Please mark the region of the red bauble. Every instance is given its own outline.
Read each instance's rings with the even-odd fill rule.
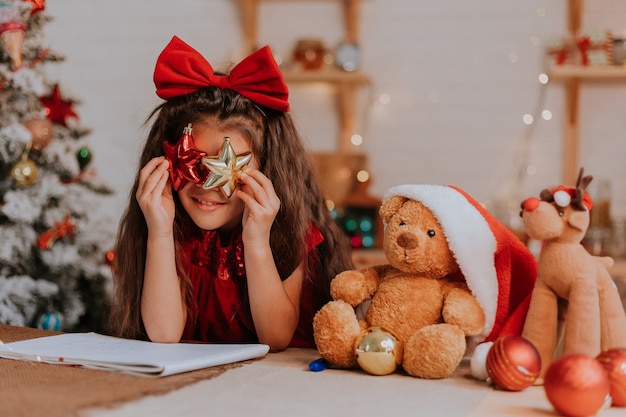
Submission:
[[[544,388],[548,399],[558,413],[570,417],[585,417],[593,415],[602,409],[610,395],[610,383],[608,375],[601,363],[593,357],[580,354],[570,354],[561,357],[554,361],[547,369],[544,380]]]
[[[497,386],[505,390],[512,391],[520,391],[532,385],[538,377],[541,369],[541,359],[539,353],[532,343],[519,336],[509,335],[497,339],[489,351],[486,358],[486,369],[489,376]]]
[[[611,388],[612,405],[619,407],[626,407],[626,348],[615,348],[603,352],[597,356],[597,360],[603,365],[609,376]]]
[[[107,264],[107,265],[111,266],[114,264],[115,258],[115,252],[114,250],[110,250],[106,252],[105,257],[105,261]]]

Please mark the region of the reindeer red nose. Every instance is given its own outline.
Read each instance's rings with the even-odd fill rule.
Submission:
[[[523,201],[522,206],[523,210],[531,212],[538,208],[541,200],[535,197],[531,197]]]

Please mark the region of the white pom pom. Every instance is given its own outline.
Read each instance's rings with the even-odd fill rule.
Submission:
[[[472,376],[479,380],[487,380],[488,376],[486,365],[486,358],[489,351],[493,344],[493,342],[485,342],[477,345],[473,355],[470,360],[470,367]]]
[[[569,193],[565,191],[557,191],[553,196],[555,203],[560,207],[568,207],[571,201],[571,197]]]

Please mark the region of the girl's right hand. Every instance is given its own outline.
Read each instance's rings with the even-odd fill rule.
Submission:
[[[164,236],[168,237],[172,236],[175,209],[168,169],[169,165],[169,161],[162,156],[151,159],[140,171],[136,198],[145,218],[150,236]]]

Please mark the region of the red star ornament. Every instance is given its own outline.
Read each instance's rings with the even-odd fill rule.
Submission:
[[[46,0],[26,0],[26,2],[31,3],[32,3],[31,11],[31,15],[36,13],[45,9],[45,4]]]
[[[51,95],[40,98],[41,103],[45,106],[45,113],[48,119],[55,123],[60,124],[65,127],[67,127],[67,118],[72,117],[79,118],[72,108],[73,102],[70,100],[64,100],[61,96],[58,84],[55,84]]]

